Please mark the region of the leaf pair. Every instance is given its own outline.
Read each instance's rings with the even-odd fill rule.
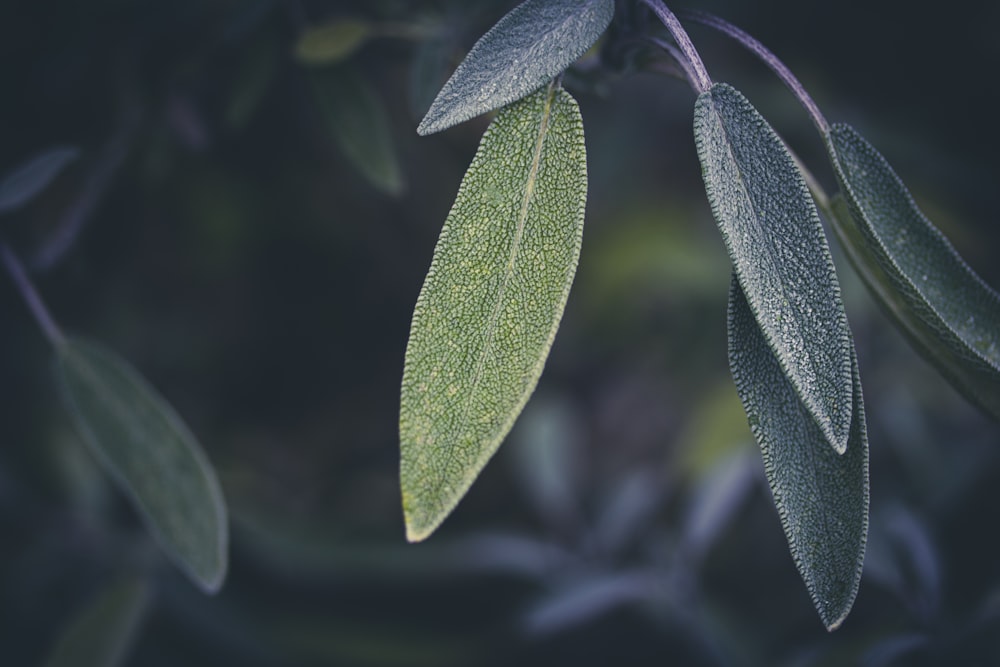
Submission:
[[[427,537],[455,507],[511,428],[537,384],[562,315],[579,258],[587,187],[586,160],[582,120],[575,100],[552,80],[592,45],[610,22],[615,6],[611,0],[527,0],[504,17],[474,47],[438,95],[417,131],[427,135],[506,104],[486,131],[441,232],[429,270],[414,311],[402,380],[400,420],[401,483],[408,538],[413,542]]]
[[[802,176],[779,136],[740,93],[726,84],[716,84],[700,95],[695,108],[695,135],[708,197],[734,266],[729,309],[729,355],[732,374],[765,463],[766,473],[793,557],[825,625],[832,630],[840,624],[850,608],[859,585],[868,518],[867,436],[857,364],[836,275],[818,214]]]

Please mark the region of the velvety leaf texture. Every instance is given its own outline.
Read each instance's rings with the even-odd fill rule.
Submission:
[[[57,346],[56,371],[63,397],[81,434],[102,464],[132,500],[166,553],[206,592],[215,592],[221,587],[227,568],[228,524],[223,495],[214,471],[194,437],[168,403],[130,366],[114,354],[92,343],[77,339],[69,339]]]
[[[855,266],[877,298],[920,351],[966,396],[992,415],[1000,419],[1000,296],[972,271],[938,229],[918,209],[907,189],[881,154],[848,125],[836,125],[828,135],[828,145],[846,202],[835,203],[834,226]]]
[[[745,296],[734,277],[730,292],[728,331],[730,367],[752,430],[762,452],[766,474],[794,561],[824,624],[830,630],[836,629],[847,616],[859,588],[867,534],[869,501],[868,446],[861,388],[856,361],[852,358],[853,394],[853,415],[846,451],[841,455],[832,450],[786,377],[762,333]]]
[[[476,43],[437,96],[417,130],[420,135],[432,134],[522,98],[545,84],[581,56],[594,44],[610,23],[614,12],[614,0],[527,0],[506,15]]]
[[[315,72],[312,76],[314,91],[332,136],[343,154],[358,171],[373,186],[390,195],[400,195],[405,189],[405,183],[392,140],[392,135],[389,119],[381,100],[362,77],[349,67],[335,67]]]
[[[148,588],[144,582],[134,579],[128,579],[115,583],[102,593],[77,615],[59,638],[49,654],[43,667],[116,667],[123,664],[135,637],[136,632],[150,597]]]
[[[60,147],[47,150],[33,157],[4,177],[0,184],[0,213],[17,209],[27,203],[47,187],[61,171],[79,156],[79,150],[72,147]]]
[[[852,414],[851,349],[850,334],[830,253],[815,206],[802,177],[780,138],[745,98],[727,84],[717,84],[698,97],[695,113],[695,136],[708,198],[740,283],[766,339],[787,376],[834,449],[843,453],[848,439]]]
[[[583,125],[575,100],[565,91],[552,85],[502,110],[488,129],[460,187],[457,198],[441,232],[428,273],[414,311],[403,375],[400,422],[402,495],[408,537],[412,542],[427,537],[454,508],[510,429],[536,385],[560,321],[578,261],[581,244],[587,184]]]

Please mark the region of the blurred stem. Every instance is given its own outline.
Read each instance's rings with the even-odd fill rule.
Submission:
[[[681,62],[685,62],[684,69],[690,71],[692,75],[692,85],[698,94],[705,92],[712,86],[712,81],[698,53],[685,30],[671,10],[660,0],[642,0],[657,16],[670,32],[683,55]]]
[[[27,275],[22,264],[6,242],[0,242],[0,258],[46,337],[53,346],[58,348],[65,343],[65,336],[52,317]]]
[[[816,127],[824,137],[830,132],[830,126],[814,101],[801,84],[784,63],[759,41],[738,27],[712,14],[695,10],[687,10],[680,13],[685,18],[717,30],[733,39],[756,56],[774,72],[791,91],[807,111]]]

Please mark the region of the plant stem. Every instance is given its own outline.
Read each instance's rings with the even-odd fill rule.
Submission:
[[[648,38],[649,43],[665,51],[675,62],[677,66],[672,73],[677,75],[680,78],[687,81],[692,87],[696,87],[695,78],[696,75],[687,59],[683,55],[676,46],[664,40],[652,37]]]
[[[65,336],[52,317],[38,293],[31,282],[20,261],[6,243],[0,241],[0,258],[46,337],[53,346],[58,348],[65,343]]]
[[[791,91],[807,111],[819,131],[825,136],[829,133],[830,128],[829,124],[811,97],[785,64],[760,42],[746,32],[721,18],[704,12],[693,10],[689,10],[681,12],[685,18],[720,31],[740,44],[755,55],[775,73]]]
[[[657,16],[670,32],[684,57],[678,61],[687,64],[682,66],[685,70],[690,72],[692,85],[698,94],[705,92],[712,86],[712,81],[698,53],[686,32],[675,15],[666,6],[661,0],[642,0]]]

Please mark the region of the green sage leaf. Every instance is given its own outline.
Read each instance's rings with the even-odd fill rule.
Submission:
[[[406,186],[393,142],[390,121],[382,102],[365,80],[352,69],[344,67],[336,67],[314,72],[312,76],[313,89],[332,136],[342,153],[366,180],[381,191],[394,196],[402,194]]]
[[[581,56],[594,44],[610,23],[614,12],[614,0],[526,0],[506,15],[477,42],[438,94],[417,130],[420,135],[432,134],[522,98],[545,84]]]
[[[168,556],[206,592],[216,592],[221,586],[226,573],[228,532],[226,510],[221,489],[213,469],[193,435],[167,402],[129,365],[112,352],[85,340],[70,338],[56,346],[55,368],[63,398],[82,436],[105,468],[131,499]]]
[[[846,449],[852,418],[851,341],[837,278],[816,208],[800,173],[783,142],[745,97],[727,84],[716,84],[698,97],[695,113],[695,136],[708,198],[734,267],[735,273],[761,328],[782,369],[834,449],[841,453]]]
[[[502,110],[487,131],[459,189],[457,198],[440,234],[433,259],[414,311],[403,374],[400,418],[401,484],[408,540],[425,539],[454,508],[509,431],[537,384],[561,318],[577,264],[581,245],[587,183],[583,125],[575,99],[554,84]]]
[[[846,450],[842,455],[833,451],[789,380],[761,331],[746,297],[734,276],[730,290],[728,323],[730,367],[752,430],[761,449],[767,478],[793,558],[823,623],[830,630],[836,629],[848,614],[859,587],[867,536],[869,503],[868,446],[861,386],[852,344],[852,368],[853,400],[852,421]]]
[[[966,264],[945,237],[919,210],[907,189],[883,156],[851,127],[840,124],[833,127],[826,140],[843,193],[843,199],[834,198],[832,222],[851,260],[877,299],[915,346],[966,397],[996,418],[1000,418],[1000,297]]]
[[[80,151],[74,147],[59,147],[47,150],[36,155],[7,174],[0,183],[0,213],[11,211],[21,207],[42,192],[59,174],[62,170],[79,157]]]
[[[311,27],[302,34],[295,46],[295,55],[299,62],[309,65],[329,65],[341,62],[357,51],[373,34],[372,24],[362,20],[341,18],[321,25]]]
[[[115,583],[104,591],[75,617],[56,642],[44,663],[45,667],[114,667],[123,664],[133,643],[150,596],[147,585],[140,579],[128,578]]]

